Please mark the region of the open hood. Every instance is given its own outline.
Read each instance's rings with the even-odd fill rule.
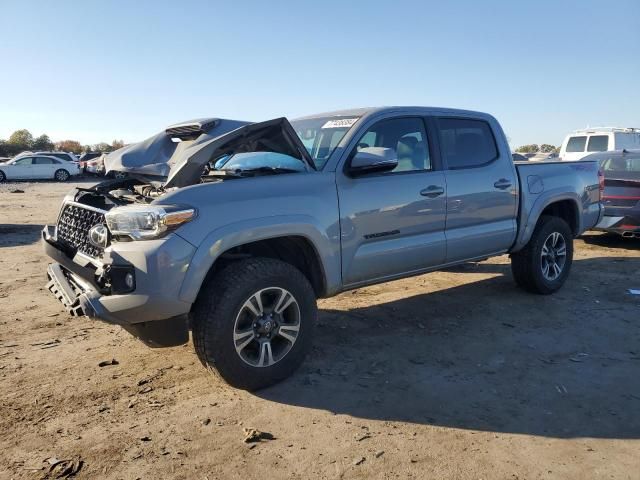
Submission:
[[[125,147],[110,154],[105,158],[105,171],[122,171],[161,181],[166,179],[164,187],[181,187],[197,183],[206,164],[224,155],[251,152],[270,152],[281,153],[299,159],[310,169],[315,170],[313,161],[288,120],[284,117],[257,123],[215,118],[196,120],[170,126],[164,131],[142,142]]]

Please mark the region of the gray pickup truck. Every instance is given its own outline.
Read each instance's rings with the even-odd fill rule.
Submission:
[[[72,314],[85,315],[120,325],[152,347],[187,343],[190,329],[199,359],[233,386],[255,390],[287,377],[300,365],[310,346],[317,314],[316,299],[367,285],[415,275],[497,255],[510,254],[514,279],[524,290],[547,295],[561,288],[569,273],[573,254],[573,238],[597,224],[602,214],[601,201],[602,182],[596,162],[513,162],[505,135],[497,121],[486,113],[438,108],[388,107],[342,111],[305,117],[291,122],[284,118],[257,123],[211,118],[174,125],[152,138],[117,151],[104,159],[107,171],[127,173],[127,177],[73,190],[64,199],[56,225],[43,229],[43,245],[54,262],[48,266],[49,288]]]

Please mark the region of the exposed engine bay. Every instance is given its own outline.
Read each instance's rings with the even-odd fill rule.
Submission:
[[[85,205],[107,211],[115,207],[139,203],[140,204],[148,204],[167,192],[161,187],[157,187],[142,180],[134,178],[126,178],[103,182],[91,188],[77,188],[77,192],[75,196],[74,201]]]

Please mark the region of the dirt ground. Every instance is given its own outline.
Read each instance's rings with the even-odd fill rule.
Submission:
[[[46,183],[0,184],[0,478],[44,478],[50,466],[44,459],[82,459],[77,478],[135,479],[424,478],[527,479],[640,478],[640,296],[629,295],[627,288],[640,288],[640,242],[591,233],[576,242],[574,266],[566,286],[556,295],[543,297],[524,293],[514,286],[506,256],[449,270],[362,289],[319,302],[319,327],[312,352],[300,370],[286,382],[254,394],[233,389],[206,372],[196,358],[192,345],[154,351],[116,327],[85,318],[69,318],[55,298],[44,289],[46,260],[38,240],[42,225],[54,223],[62,197],[73,185]],[[243,428],[256,428],[275,437],[255,444],[243,444]],[[98,366],[115,358],[117,365]]]

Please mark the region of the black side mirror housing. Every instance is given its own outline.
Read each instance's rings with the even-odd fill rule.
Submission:
[[[348,172],[353,177],[371,173],[378,173],[391,171],[398,166],[398,162],[396,153],[392,148],[376,147],[365,147],[358,151],[351,160],[349,167]]]

